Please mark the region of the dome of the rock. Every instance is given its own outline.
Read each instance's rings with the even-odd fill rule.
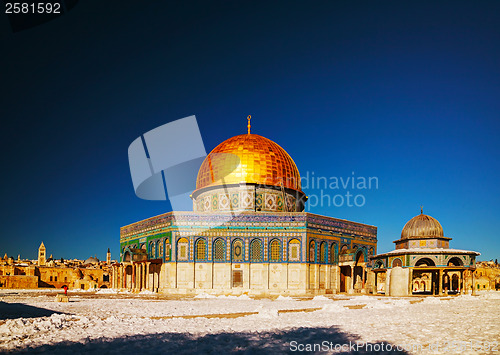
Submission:
[[[228,139],[221,143],[210,152],[203,162],[198,173],[196,186],[197,190],[207,187],[213,186],[244,183],[281,187],[301,191],[300,175],[296,165],[288,153],[276,143],[264,137],[254,134],[242,134]]]

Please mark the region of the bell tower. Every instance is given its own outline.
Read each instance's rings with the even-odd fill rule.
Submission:
[[[38,266],[45,266],[46,262],[46,249],[43,243],[44,242],[42,242],[38,250]]]

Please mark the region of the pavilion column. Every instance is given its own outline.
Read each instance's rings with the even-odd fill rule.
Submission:
[[[350,294],[354,293],[354,284],[355,280],[354,275],[354,270],[353,266],[349,265],[350,275],[350,279],[348,293]]]
[[[145,288],[145,265],[143,262],[141,265],[141,277],[140,290],[146,289]]]
[[[136,285],[136,289],[140,291],[141,287],[142,275],[142,264],[138,264],[137,266],[136,275],[137,280]]]
[[[138,290],[140,289],[141,274],[141,270],[140,265],[139,263],[137,266],[136,264],[135,276],[136,280],[135,281],[135,289]]]
[[[131,290],[135,289],[136,283],[136,278],[135,280],[136,274],[136,265],[132,264],[132,272],[131,283],[130,287],[131,285]]]
[[[135,277],[136,275],[136,281],[135,288],[136,290],[140,290],[141,276],[141,265],[139,264],[137,265],[136,266],[136,272]]]
[[[409,278],[408,276],[409,282],[409,286],[408,284],[409,291],[409,295],[413,295],[413,268],[410,267],[409,270]]]
[[[438,295],[442,295],[442,290],[443,292],[442,288],[443,280],[443,270],[441,269],[439,269],[439,281],[438,288],[439,292],[438,290]]]
[[[146,272],[145,285],[145,289],[149,289],[150,288],[149,281],[150,264],[152,263],[148,262],[146,264]],[[154,273],[153,275],[153,288],[154,286]]]
[[[475,274],[475,270],[472,270],[472,295],[476,295]]]

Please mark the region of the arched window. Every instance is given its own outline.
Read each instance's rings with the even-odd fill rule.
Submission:
[[[155,257],[155,248],[156,250],[155,246],[155,242],[153,241],[149,243],[150,249],[150,258],[154,259]]]
[[[250,247],[250,261],[255,262],[262,262],[262,243],[260,239],[255,239],[251,242]]]
[[[327,261],[327,246],[326,242],[322,241],[320,245],[320,262],[322,263],[326,263]]]
[[[206,260],[206,243],[204,239],[201,238],[197,240],[196,245],[196,253],[195,251],[196,260]]]
[[[157,242],[158,258],[163,258],[164,254],[164,240],[160,240]]]
[[[330,248],[330,253],[329,258],[330,256],[330,262],[331,264],[335,264],[335,249],[336,245],[334,244],[332,244]]]
[[[452,257],[448,262],[448,266],[463,266],[463,264],[462,260],[461,260],[457,257]]]
[[[216,261],[225,261],[225,243],[222,239],[218,238],[220,239],[215,240],[213,246],[213,260]]]
[[[289,261],[300,261],[300,241],[296,239],[292,239],[289,243],[289,253],[288,257]]]
[[[178,240],[177,247],[177,259],[180,260],[188,260],[188,256],[189,252],[188,247],[189,242],[188,241],[186,238],[182,238]]]
[[[357,265],[361,263],[365,262],[365,256],[363,250],[364,249],[358,249],[357,253],[356,254],[356,259],[355,257],[356,265]]]
[[[169,261],[170,260],[170,256],[171,246],[168,238],[166,241],[165,239],[165,261]]]
[[[270,246],[270,251],[269,260],[272,261],[280,261],[280,249],[281,244],[279,240],[275,239],[271,241]]]
[[[313,241],[311,241],[309,247],[309,262],[315,262],[315,242]]]
[[[233,242],[232,261],[235,262],[239,262],[243,261],[243,244],[241,240],[239,239],[238,239]]]
[[[401,259],[397,258],[393,260],[392,266],[393,268],[396,267],[402,267],[402,263]]]
[[[415,264],[415,266],[421,267],[430,266],[435,266],[435,264],[433,260],[424,257],[424,258],[419,259]]]

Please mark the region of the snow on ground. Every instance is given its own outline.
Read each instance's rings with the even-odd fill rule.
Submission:
[[[166,299],[152,293],[130,294],[107,289],[94,292],[70,292],[70,303],[54,303],[56,291],[0,290],[0,352],[12,352],[35,351],[39,353],[117,353],[136,351],[143,353],[231,353],[286,353],[301,349],[308,350],[307,346],[324,345],[323,340],[331,347],[320,349],[332,353],[343,352],[333,344],[349,346],[349,342],[369,342],[373,348],[359,347],[360,353],[370,353],[389,343],[407,349],[401,353],[495,353],[500,354],[500,292],[484,292],[477,296],[464,295],[454,297],[432,298],[413,297],[399,298],[376,296],[319,296],[307,299],[280,296],[276,299],[254,299],[248,296],[213,296],[204,294],[191,298]],[[354,348],[343,348],[348,352]]]

